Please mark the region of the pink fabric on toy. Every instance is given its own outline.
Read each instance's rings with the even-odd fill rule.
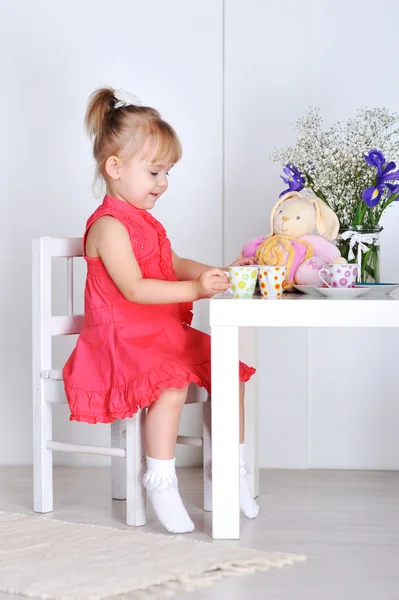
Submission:
[[[291,283],[294,281],[297,270],[300,265],[304,259],[307,250],[306,246],[298,242],[291,241],[294,251],[294,260],[291,267],[288,282]]]
[[[331,242],[320,236],[311,234],[309,235],[305,235],[300,238],[299,239],[312,243],[314,256],[318,256],[328,263],[333,261],[339,257],[340,253],[337,247]]]
[[[323,285],[319,277],[319,273],[321,268],[326,268],[328,264],[324,260],[317,256],[313,256],[302,263],[299,267],[296,273],[295,280],[297,284],[302,285],[311,285],[318,286]]]
[[[242,256],[248,258],[255,256],[257,248],[262,244],[266,237],[262,236],[258,236],[245,244],[242,249]]]

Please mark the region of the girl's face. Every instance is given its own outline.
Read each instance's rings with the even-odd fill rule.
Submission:
[[[157,161],[154,164],[148,157],[144,158],[138,154],[132,158],[123,160],[117,157],[109,157],[106,167],[109,178],[107,189],[108,193],[113,197],[120,199],[130,204],[139,209],[150,210],[154,207],[158,199],[166,190],[168,186],[167,175],[173,164],[162,161]]]

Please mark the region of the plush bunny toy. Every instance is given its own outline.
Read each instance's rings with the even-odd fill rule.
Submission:
[[[266,237],[258,237],[245,244],[242,250],[242,257],[257,256],[259,264],[276,265],[286,265],[286,276],[285,289],[291,289],[294,284],[309,285],[321,285],[318,274],[321,268],[325,268],[328,263],[345,263],[338,249],[332,242],[336,238],[339,228],[339,222],[337,216],[322,200],[315,196],[301,195],[296,192],[289,192],[280,198],[273,208],[271,215],[271,233]],[[316,229],[319,235],[313,235]]]

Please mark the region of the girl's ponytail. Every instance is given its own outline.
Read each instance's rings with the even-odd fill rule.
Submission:
[[[85,124],[87,132],[92,139],[94,138],[98,139],[101,138],[104,131],[109,129],[109,124],[115,114],[115,110],[114,107],[116,100],[114,96],[114,92],[112,88],[105,87],[97,90],[91,95],[89,101],[85,117]]]

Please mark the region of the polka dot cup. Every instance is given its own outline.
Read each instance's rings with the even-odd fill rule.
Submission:
[[[253,298],[253,296],[257,279],[257,273],[258,269],[257,266],[249,266],[239,267],[235,266],[233,267],[228,267],[228,274],[231,284],[231,292],[234,298],[243,299]]]
[[[328,264],[328,268],[322,268],[319,272],[319,276],[323,283],[329,287],[338,288],[350,288],[355,287],[359,271],[359,264]]]
[[[286,271],[286,267],[267,266],[258,266],[259,287],[261,293],[264,298],[268,298],[277,299],[282,297],[283,289],[283,284],[285,279]]]

